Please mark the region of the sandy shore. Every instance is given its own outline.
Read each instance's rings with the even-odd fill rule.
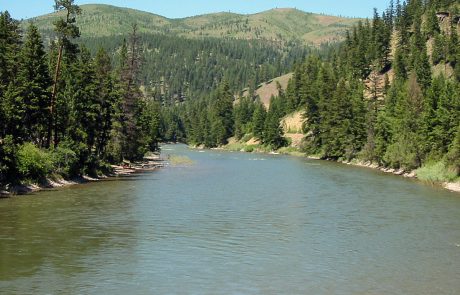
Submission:
[[[140,162],[127,164],[122,166],[116,165],[112,165],[113,173],[106,175],[102,175],[96,178],[84,175],[85,176],[73,178],[69,180],[63,178],[57,179],[47,179],[45,183],[40,184],[16,185],[5,189],[7,190],[0,190],[0,197],[7,197],[13,195],[22,195],[37,192],[42,190],[58,188],[64,187],[107,179],[113,177],[122,177],[144,172],[153,171],[158,168],[165,167],[168,163],[158,157],[147,157],[144,161]]]
[[[459,192],[460,194],[460,183],[458,182],[456,183],[445,183],[443,184],[444,188],[445,188],[452,191],[457,192]]]

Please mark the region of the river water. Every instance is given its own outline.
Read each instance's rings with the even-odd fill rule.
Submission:
[[[387,175],[369,169],[292,157],[210,151],[192,151],[181,145],[164,147],[164,154],[177,154],[189,157],[194,163],[165,168],[152,173],[82,185],[20,197],[0,200],[0,294],[418,294],[460,294],[460,196],[456,194],[400,177]]]

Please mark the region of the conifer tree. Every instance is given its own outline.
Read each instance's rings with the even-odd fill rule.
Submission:
[[[137,121],[141,112],[140,104],[141,96],[139,82],[139,77],[141,62],[141,49],[140,38],[138,34],[138,29],[136,24],[134,24],[130,35],[128,47],[122,47],[122,59],[121,63],[123,67],[121,71],[122,97],[122,104],[121,108],[122,112],[121,118],[122,128],[122,144],[121,149],[123,158],[130,160],[135,160],[140,158],[143,156],[142,151],[138,148],[142,147],[141,142],[141,131]]]
[[[115,79],[112,73],[112,67],[110,58],[107,52],[102,48],[100,48],[95,58],[95,68],[96,98],[100,107],[100,112],[98,113],[98,117],[96,121],[97,125],[97,155],[101,157],[105,155],[105,151],[109,141],[118,104],[119,104],[117,92],[115,85]]]
[[[255,103],[254,113],[252,119],[252,124],[253,128],[252,132],[255,138],[261,140],[263,139],[263,135],[264,127],[266,116],[266,111],[264,106],[260,101],[258,98]]]
[[[20,64],[17,82],[18,96],[21,97],[21,105],[16,106],[23,109],[22,123],[23,125],[24,140],[32,142],[39,146],[43,146],[46,141],[47,122],[49,115],[49,103],[51,94],[49,91],[52,81],[48,71],[47,58],[42,41],[41,37],[36,26],[30,23],[20,55]]]
[[[10,14],[7,11],[0,14],[0,121],[5,123],[0,125],[0,139],[5,137],[9,131],[7,130],[9,125],[11,130],[12,123],[10,121],[11,117],[7,114],[15,111],[15,103],[11,93],[14,89],[14,87],[9,87],[10,83],[14,82],[17,73],[19,57],[18,52],[20,51],[21,41],[19,23],[15,20],[11,18]],[[7,95],[8,90],[10,93]]]
[[[55,11],[61,11],[65,10],[66,14],[66,19],[59,19],[55,24],[55,31],[58,36],[58,50],[56,66],[54,73],[54,80],[50,104],[50,111],[48,123],[48,131],[47,146],[49,147],[51,143],[54,121],[56,100],[58,92],[58,85],[59,81],[64,48],[73,49],[75,50],[75,45],[72,44],[70,40],[80,36],[79,28],[75,25],[76,21],[76,16],[80,14],[81,10],[79,6],[74,4],[74,0],[55,0]],[[56,135],[55,133],[54,144],[57,145],[58,141],[57,133]]]
[[[438,18],[436,14],[436,10],[433,8],[432,8],[428,10],[427,18],[425,24],[425,31],[427,35],[432,37],[436,35],[441,33],[439,23]]]
[[[274,151],[286,145],[286,139],[283,137],[284,133],[280,123],[283,112],[282,106],[279,102],[279,98],[271,97],[270,107],[266,115],[262,140],[264,144],[270,146]]]
[[[454,138],[449,150],[447,157],[448,162],[450,167],[454,169],[456,173],[457,177],[458,176],[460,175],[460,124],[455,134],[455,138]]]

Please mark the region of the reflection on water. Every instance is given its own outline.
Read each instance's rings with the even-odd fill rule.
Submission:
[[[366,169],[289,157],[234,153],[189,151],[184,146],[167,146],[165,153],[184,155],[193,160],[193,166],[172,167],[134,177],[95,183],[23,197],[0,200],[0,290],[6,294],[287,294],[458,294],[460,283],[460,201],[458,195],[412,181]]]

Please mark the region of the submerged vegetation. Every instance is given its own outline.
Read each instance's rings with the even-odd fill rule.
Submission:
[[[185,156],[175,155],[171,155],[169,159],[168,159],[170,164],[174,166],[178,166],[191,165],[194,163],[189,157]]]

